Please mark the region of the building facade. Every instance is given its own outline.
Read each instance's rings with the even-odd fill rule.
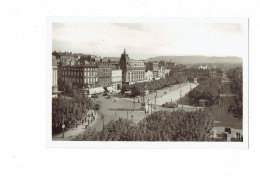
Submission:
[[[99,79],[98,83],[100,86],[107,87],[111,86],[112,82],[111,78],[112,76],[112,64],[111,66],[110,62],[102,62],[102,60],[100,60],[100,61],[96,63],[96,64],[98,68],[98,75]]]
[[[57,60],[55,56],[52,56],[52,93],[53,97],[56,97],[57,96],[58,88],[58,71],[57,71],[58,69]]]
[[[149,70],[146,70],[145,73],[145,81],[151,82],[153,79],[153,71]]]
[[[112,82],[111,87],[112,85],[112,91],[115,92],[120,92],[122,87],[122,70],[120,69],[113,68],[112,71],[112,77],[111,75]]]
[[[62,74],[61,72],[62,78],[62,82],[69,84],[76,85],[80,87],[86,86],[87,87],[93,87],[97,86],[98,80],[98,67],[94,64],[85,64],[83,65],[72,65],[62,66],[61,71],[62,69]]]
[[[150,61],[151,62],[146,62],[145,65],[147,70],[149,70],[153,72],[153,79],[155,79],[159,78],[159,65],[157,61],[152,62]]]
[[[210,70],[209,72],[209,76],[212,78],[216,78],[217,76],[217,71],[215,70]]]
[[[160,66],[158,70],[158,77],[161,78],[165,78],[165,68],[162,66]]]
[[[122,81],[125,83],[129,83],[140,82],[144,80],[145,78],[145,65],[143,60],[131,60],[125,50],[124,51],[121,55],[120,61],[119,64],[120,68],[122,71]]]
[[[76,64],[74,63],[78,60],[77,59],[73,54],[69,53],[60,53],[60,61],[61,61],[63,66],[74,64]]]

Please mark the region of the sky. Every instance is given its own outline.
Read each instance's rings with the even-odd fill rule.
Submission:
[[[242,24],[236,23],[52,23],[52,51],[66,51],[76,53],[94,54],[103,57],[120,57],[125,48],[131,59],[146,59],[150,57],[161,56],[188,55],[221,56],[237,56],[242,57],[244,46],[244,41],[243,28]]]

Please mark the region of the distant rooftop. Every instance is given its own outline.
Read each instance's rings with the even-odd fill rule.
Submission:
[[[120,61],[120,57],[103,57],[102,60],[104,62],[108,62],[109,59],[111,62],[119,62]]]

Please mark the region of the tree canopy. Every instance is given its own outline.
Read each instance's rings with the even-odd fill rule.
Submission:
[[[78,136],[75,140],[92,141],[207,141],[211,140],[211,131],[214,124],[214,120],[212,116],[203,111],[190,112],[180,111],[175,111],[171,112],[165,111],[160,111],[152,114],[138,123],[135,123],[131,120],[122,119],[110,121],[106,126],[105,124],[104,130],[100,131],[92,130],[87,131],[82,135]]]

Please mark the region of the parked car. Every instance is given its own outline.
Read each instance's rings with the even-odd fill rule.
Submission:
[[[162,107],[171,108],[179,107],[178,106],[178,104],[174,102],[167,102],[164,104],[162,104]]]

